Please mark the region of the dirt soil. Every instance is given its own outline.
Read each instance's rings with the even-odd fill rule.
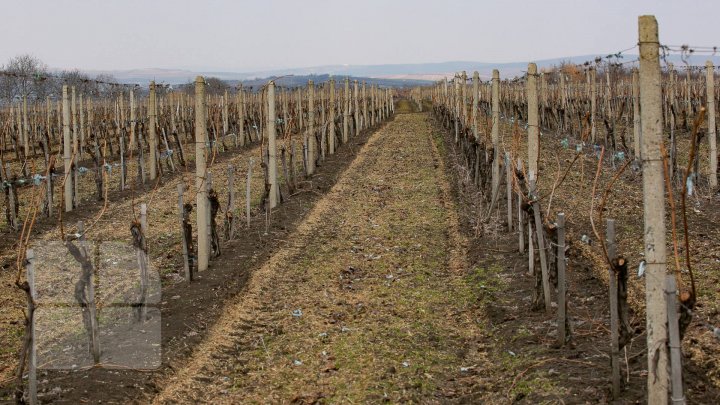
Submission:
[[[408,100],[399,100],[398,115],[367,138],[357,138],[326,162],[312,182],[312,189],[290,199],[276,211],[270,235],[263,236],[264,224],[259,218],[248,231],[224,247],[224,253],[197,282],[174,284],[163,288],[163,365],[159,371],[105,370],[42,373],[40,377],[43,403],[400,403],[609,403],[610,376],[607,289],[595,255],[577,240],[587,224],[569,218],[571,248],[568,260],[569,315],[574,330],[570,344],[557,349],[555,313],[530,311],[534,279],[528,273],[528,257],[517,253],[517,234],[506,232],[504,201],[487,222],[478,227],[477,214],[486,210],[486,200],[467,177],[449,131],[444,130],[429,112],[416,112]],[[622,403],[644,403],[646,368],[644,322],[640,309],[633,305],[634,338],[621,367],[624,383]],[[684,368],[688,403],[720,403],[720,388],[714,383],[707,357],[687,356]],[[685,352],[694,353],[702,336],[696,332]],[[559,207],[572,207],[565,197],[556,197]]]
[[[287,237],[307,214],[317,200],[329,190],[366,141],[371,131],[365,131],[358,137],[354,137],[325,160],[311,179],[300,182],[298,191],[272,212],[270,232],[265,235],[265,215],[259,212],[259,200],[262,193],[262,173],[259,163],[259,146],[255,145],[234,154],[229,153],[216,156],[212,171],[224,205],[228,164],[239,168],[235,176],[235,187],[243,192],[237,192],[237,209],[241,213],[238,234],[235,240],[222,243],[223,255],[211,261],[210,269],[198,275],[197,279],[188,285],[182,279],[182,255],[180,250],[176,184],[178,178],[189,186],[192,176],[184,171],[163,180],[163,184],[133,194],[129,190],[122,193],[111,192],[111,203],[95,228],[108,240],[115,234],[122,239],[127,233],[127,217],[133,204],[148,202],[150,227],[150,257],[163,278],[162,301],[159,306],[162,316],[162,367],[156,371],[118,370],[98,369],[70,372],[40,371],[38,375],[40,398],[42,403],[123,403],[147,391],[155,390],[153,381],[160,375],[172,371],[206,335],[208,327],[219,317],[225,300],[245,289],[248,275],[275,252],[282,249]],[[10,371],[15,363],[15,347],[19,345],[21,326],[18,312],[6,313],[3,320],[11,327],[4,330],[13,334],[2,334],[8,348],[7,365]],[[250,227],[244,226],[245,180],[242,171],[247,169],[247,159],[255,157],[251,198],[253,214]],[[66,224],[81,219],[92,222],[102,208],[102,202],[85,201],[82,210],[73,211],[65,217]],[[21,302],[9,280],[15,274],[9,269],[2,276],[8,282],[3,287],[5,302]],[[50,222],[36,226],[34,238],[53,239],[58,227]],[[12,381],[7,380],[0,387],[0,402],[11,399]],[[12,250],[7,250],[6,263],[9,268],[14,259]],[[9,235],[4,243],[13,243]],[[220,225],[222,235],[222,218],[218,218]],[[194,198],[186,193],[185,199]]]

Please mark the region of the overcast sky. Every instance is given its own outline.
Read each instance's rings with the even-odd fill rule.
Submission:
[[[110,69],[150,68],[178,68],[202,70],[249,71],[259,69],[303,67],[330,64],[375,64],[455,61],[514,62],[578,55],[615,52],[633,46],[637,41],[637,15],[654,13],[659,21],[661,42],[673,45],[688,43],[697,46],[720,46],[720,0],[614,0],[592,1],[570,0],[503,1],[457,0],[216,0],[101,0],[10,0],[1,2],[3,18],[0,24],[0,64],[17,54],[32,53],[53,68]]]

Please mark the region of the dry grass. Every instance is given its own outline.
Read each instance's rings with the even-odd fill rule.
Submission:
[[[427,114],[403,114],[374,135],[344,175],[288,241],[288,247],[272,257],[264,267],[254,273],[247,292],[232,304],[187,365],[168,381],[155,402],[202,402],[255,403],[299,401],[306,404],[322,398],[331,403],[343,402],[416,401],[437,395],[446,379],[463,377],[462,366],[489,367],[480,354],[473,356],[477,364],[465,364],[472,342],[482,335],[481,322],[470,309],[477,303],[478,293],[465,276],[464,249],[443,169],[430,139],[430,127]],[[300,310],[303,316],[293,316],[294,310]]]

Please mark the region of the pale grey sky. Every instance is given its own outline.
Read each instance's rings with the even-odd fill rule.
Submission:
[[[676,45],[684,43],[702,46],[720,45],[720,0],[610,0],[596,1],[562,0],[511,1],[431,0],[209,0],[201,1],[179,0],[7,0],[2,3],[3,20],[0,24],[0,63],[17,54],[32,53],[54,68],[107,69],[152,68],[183,68],[201,70],[247,71],[259,69],[301,67],[332,64],[372,64],[456,61],[509,62],[618,51],[637,43],[637,15],[654,13],[659,21],[661,42]]]

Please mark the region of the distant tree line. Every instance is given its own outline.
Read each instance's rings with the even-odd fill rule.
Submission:
[[[4,65],[0,65],[0,103],[4,104],[16,102],[26,97],[30,101],[44,100],[49,96],[53,99],[61,97],[63,85],[75,86],[77,94],[82,94],[88,98],[100,98],[117,96],[123,89],[119,84],[116,78],[110,75],[98,75],[93,77],[76,69],[51,72],[46,64],[38,58],[29,54],[22,54],[9,59]]]

